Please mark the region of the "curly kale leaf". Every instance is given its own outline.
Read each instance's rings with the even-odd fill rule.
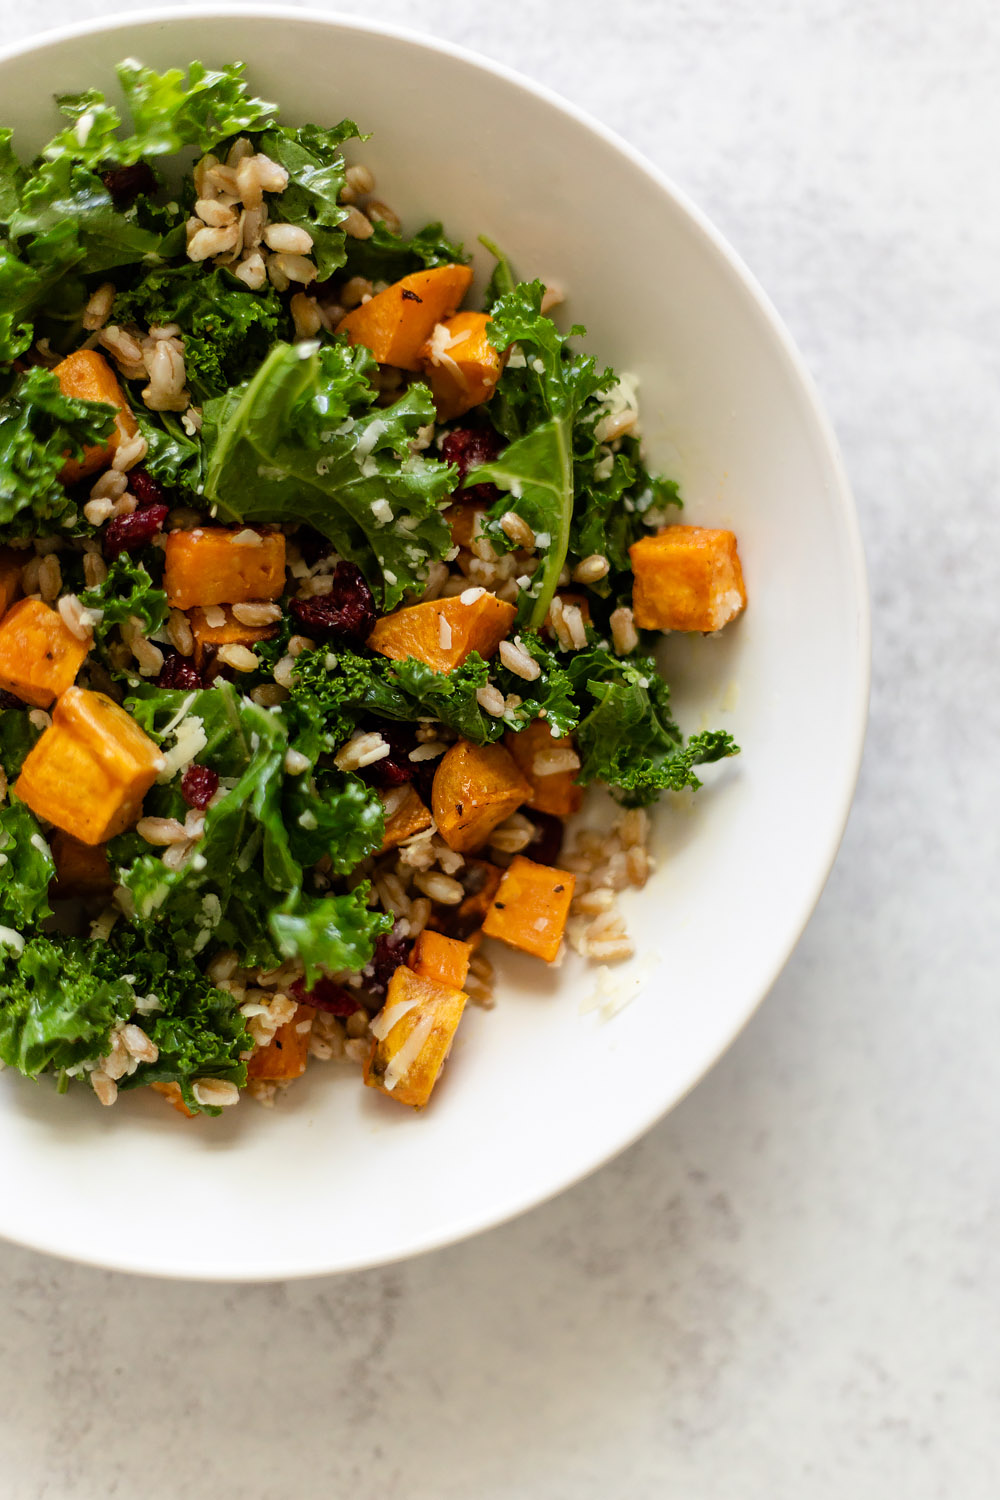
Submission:
[[[16,948],[9,935],[30,929],[52,912],[48,902],[48,889],[55,872],[54,862],[48,845],[33,814],[24,803],[14,799],[0,806],[0,921],[8,936],[0,936],[0,945]]]
[[[168,613],[166,593],[156,587],[147,569],[124,552],[112,563],[104,582],[78,595],[85,609],[100,613],[94,627],[95,642],[102,647],[113,630],[135,619],[140,621],[145,635],[152,635],[165,623]]]
[[[356,563],[390,610],[408,589],[419,589],[430,561],[441,558],[452,543],[440,509],[454,485],[455,469],[410,449],[420,429],[435,418],[427,387],[415,383],[390,407],[372,408],[377,394],[369,381],[375,365],[368,350],[339,340],[332,344],[277,345],[248,384],[205,406],[203,436],[206,450],[205,499],[217,506],[220,518],[248,523],[308,524],[329,538],[342,556]]]
[[[429,224],[410,237],[392,232],[380,221],[376,221],[372,235],[366,239],[348,238],[346,249],[345,274],[362,276],[373,282],[383,281],[391,283],[416,271],[444,264],[466,263],[469,258],[461,243],[449,240],[440,221]]]
[[[79,515],[60,478],[67,456],[81,457],[85,446],[105,441],[114,427],[114,409],[106,404],[64,396],[54,375],[38,366],[19,377],[10,393],[0,403],[0,538],[44,535],[77,526]]]

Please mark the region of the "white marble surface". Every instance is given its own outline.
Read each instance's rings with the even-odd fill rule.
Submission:
[[[757,1018],[705,1084],[636,1148],[561,1199],[475,1242],[396,1268],[320,1282],[236,1289],[152,1283],[81,1269],[0,1245],[0,1488],[5,1500],[208,1497],[218,1500],[309,1500],[322,1494],[414,1500],[784,1500],[993,1500],[999,1480],[1000,1011],[997,992],[997,697],[989,678],[1000,620],[996,424],[1000,215],[996,186],[1000,17],[992,0],[623,0],[469,6],[442,0],[355,0],[340,8],[404,21],[481,49],[552,85],[614,125],[689,189],[748,260],[788,321],[827,398],[853,476],[870,558],[877,633],[872,724],[861,789],[839,863],[802,945]],[[103,10],[100,0],[0,0],[4,38]],[[614,184],[595,184],[595,209],[614,214]]]

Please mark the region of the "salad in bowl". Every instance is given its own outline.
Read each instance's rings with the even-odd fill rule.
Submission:
[[[648,878],[647,808],[738,748],[722,729],[682,736],[653,653],[660,631],[717,632],[739,616],[747,601],[735,535],[682,522],[677,486],[644,467],[635,380],[581,353],[582,328],[557,328],[558,287],[518,279],[498,246],[489,282],[477,292],[469,255],[438,223],[405,227],[377,193],[356,124],[289,126],[248,88],[241,65],[156,72],[129,59],[117,69],[129,122],[95,89],[58,100],[67,124],[33,162],[20,161],[10,130],[0,133],[0,1062],[26,1075],[89,1088],[104,1106],[126,1089],[152,1087],[182,1114],[217,1113],[248,1093],[268,1105],[315,1060],[356,1064],[364,1084],[409,1107],[428,1104],[467,1004],[492,1004],[490,940],[558,965],[565,942],[602,966],[632,954],[617,893]],[[619,807],[610,829],[589,826],[587,788],[605,786]]]

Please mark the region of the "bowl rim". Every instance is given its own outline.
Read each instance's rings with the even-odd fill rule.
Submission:
[[[0,1236],[9,1242],[77,1263],[141,1275],[191,1281],[256,1282],[337,1274],[395,1264],[451,1245],[514,1220],[579,1183],[630,1147],[687,1097],[735,1042],[768,995],[802,938],[835,863],[855,796],[867,731],[871,681],[871,611],[866,562],[857,511],[839,444],[815,382],[773,302],[737,252],[683,188],[636,147],[596,117],[548,86],[474,49],[405,25],[348,15],[335,10],[316,11],[279,4],[160,5],[137,12],[118,10],[100,17],[48,28],[0,49],[0,66],[61,43],[107,32],[220,19],[315,25],[394,39],[491,74],[528,93],[598,137],[624,157],[698,229],[706,249],[738,280],[773,339],[806,403],[831,471],[832,487],[853,583],[857,625],[854,651],[851,750],[841,770],[838,816],[831,818],[828,845],[817,862],[813,883],[801,893],[796,920],[788,925],[793,938],[761,984],[749,994],[738,1024],[726,1033],[685,1089],[615,1138],[592,1160],[545,1188],[489,1214],[455,1215],[408,1247],[339,1263],[248,1272],[236,1266],[208,1271],[175,1270],[69,1249],[53,1236],[25,1236],[0,1224]]]

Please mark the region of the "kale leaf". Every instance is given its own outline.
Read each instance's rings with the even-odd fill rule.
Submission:
[[[335,872],[346,873],[382,841],[383,815],[379,798],[353,777],[317,785],[311,769],[295,777],[284,771],[290,732],[283,717],[240,697],[230,683],[221,680],[212,688],[189,693],[143,689],[126,703],[140,725],[166,748],[180,731],[204,740],[195,756],[223,778],[222,796],[206,811],[203,836],[184,865],[172,870],[132,833],[112,842],[111,851],[121,883],[131,894],[137,920],[164,926],[183,956],[193,957],[212,941],[236,947],[249,964],[270,964],[289,954],[291,928],[277,914],[293,915],[303,902],[303,861],[313,863],[324,835],[331,841],[319,851],[330,854]],[[382,920],[366,908],[366,890],[360,888],[335,899],[321,925],[330,942],[327,956],[311,959],[332,969],[361,969],[369,960]],[[147,811],[176,817],[179,800],[174,786],[160,786],[147,797]],[[306,934],[310,953],[319,954],[317,928],[313,923]]]
[[[527,591],[526,623],[536,629],[543,623],[569,551],[575,499],[574,452],[582,444],[593,445],[592,429],[599,410],[591,398],[614,382],[611,372],[598,372],[594,359],[571,352],[566,339],[585,331],[577,327],[564,337],[540,310],[545,287],[538,281],[521,284],[496,302],[487,331],[491,343],[499,350],[515,345],[488,411],[493,422],[510,442],[496,461],[471,470],[464,483],[493,482],[507,493],[489,514],[496,523],[505,510],[515,510],[534,530],[543,557]],[[509,546],[497,525],[489,533],[501,547]]]
[[[431,560],[441,558],[452,543],[440,509],[454,485],[455,469],[409,449],[420,428],[434,420],[434,408],[425,385],[412,384],[392,406],[372,409],[376,394],[369,380],[375,365],[368,350],[338,340],[331,344],[277,345],[250,382],[205,407],[203,434],[206,450],[205,497],[225,520],[308,524],[329,538],[343,557],[357,563],[372,586],[383,593],[383,609],[391,609],[408,589],[419,589]]]
[[[349,238],[346,248],[345,274],[362,276],[373,282],[383,281],[391,283],[416,271],[444,264],[466,263],[469,259],[461,243],[448,240],[439,221],[429,224],[410,237],[395,233],[387,228],[381,221],[376,221],[372,235],[365,239]]]
[[[156,587],[147,569],[128,554],[123,552],[112,563],[104,582],[79,594],[80,601],[86,609],[101,613],[94,626],[95,641],[100,645],[105,644],[112,630],[126,624],[132,619],[140,620],[145,635],[152,635],[165,623],[168,613],[166,593]]]
[[[35,817],[24,803],[14,799],[0,806],[0,923],[6,929],[21,933],[52,913],[48,903],[48,886],[56,870],[51,852]],[[10,947],[10,940],[0,936],[0,944]]]
[[[599,646],[572,654],[565,667],[581,704],[588,705],[575,732],[582,765],[578,778],[583,786],[595,781],[605,782],[624,805],[635,806],[654,802],[662,791],[701,786],[694,767],[739,753],[731,735],[722,731],[706,731],[685,741],[671,714],[669,688],[649,656],[616,657]]]
[[[24,760],[43,731],[32,722],[26,705],[22,708],[0,709],[0,764],[10,784],[17,778]]]
[[[100,443],[112,432],[115,409],[103,403],[79,400],[63,394],[54,375],[37,366],[18,378],[13,388],[0,403],[0,537],[33,537],[77,526],[77,509],[60,479],[67,456],[80,457],[86,445]]]

